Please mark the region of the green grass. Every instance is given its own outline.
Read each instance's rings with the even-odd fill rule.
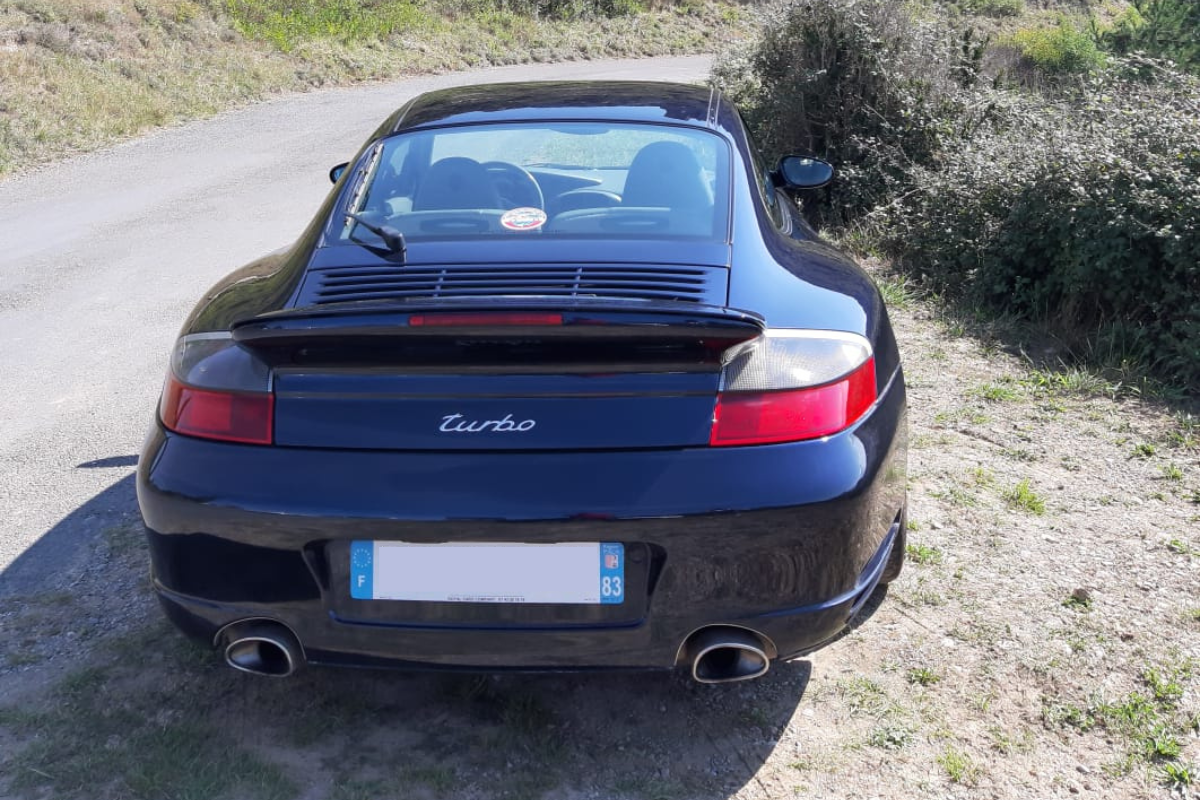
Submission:
[[[1163,478],[1169,481],[1178,482],[1183,480],[1184,474],[1181,468],[1173,462],[1162,467],[1161,471]]]
[[[1003,381],[985,384],[975,389],[973,393],[977,396],[985,400],[993,402],[1009,402],[1017,400],[1021,398],[1021,393],[1010,383]]]
[[[1062,605],[1068,608],[1079,610],[1086,610],[1091,608],[1093,601],[1091,593],[1084,589],[1076,589],[1066,598],[1062,601]]]
[[[935,547],[918,543],[908,543],[905,549],[907,559],[915,563],[923,565],[930,565],[942,563],[943,555],[942,551]]]
[[[872,729],[867,738],[867,745],[886,750],[898,750],[908,746],[912,741],[915,732],[907,726],[895,724],[883,724]]]
[[[1161,766],[1162,782],[1171,789],[1184,789],[1192,786],[1196,781],[1198,770],[1194,765],[1179,763],[1168,763]]]
[[[939,682],[941,678],[936,672],[926,667],[910,668],[907,674],[907,679],[910,684],[924,686],[930,686]]]
[[[256,800],[285,800],[296,795],[298,788],[277,765],[267,763],[235,744],[226,731],[196,719],[170,691],[149,690],[133,702],[113,701],[106,671],[82,670],[61,681],[55,694],[58,702],[45,711],[18,717],[8,714],[4,724],[28,744],[13,755],[10,762],[11,788],[20,791],[52,792],[54,797],[90,799],[108,794],[145,799],[173,797],[197,800],[235,795]]]
[[[937,758],[937,762],[941,765],[952,782],[966,786],[976,786],[981,771],[970,756],[952,746],[948,746]]]
[[[1155,455],[1156,451],[1156,446],[1152,443],[1145,442],[1137,444],[1133,449],[1131,455],[1132,458],[1147,459]]]
[[[1178,554],[1190,556],[1200,557],[1200,550],[1194,548],[1179,538],[1173,538],[1167,542],[1167,548]]]
[[[1177,705],[1185,693],[1184,682],[1191,679],[1193,664],[1189,658],[1166,667],[1148,667],[1142,671],[1142,678],[1151,693],[1135,691],[1113,702],[1099,702],[1094,700],[1085,707],[1056,700],[1043,708],[1043,718],[1049,725],[1075,728],[1082,733],[1101,727],[1107,736],[1124,741],[1127,747],[1126,755],[1110,766],[1109,771],[1115,775],[1127,774],[1139,762],[1165,765],[1177,762],[1184,749],[1182,740],[1191,735],[1188,729],[1199,721],[1186,722],[1177,711]]]
[[[1028,479],[1024,479],[1017,484],[1004,491],[1002,496],[1009,507],[1037,515],[1043,515],[1046,509],[1045,500],[1032,489]]]
[[[916,293],[906,277],[888,276],[877,280],[876,282],[885,303],[889,307],[896,310],[909,310],[916,298]]]
[[[852,713],[861,713],[873,716],[881,717],[895,710],[895,706],[881,685],[872,679],[862,676],[856,676],[839,680],[836,685],[837,690]]]

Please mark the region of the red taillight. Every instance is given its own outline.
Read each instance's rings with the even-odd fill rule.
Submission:
[[[162,422],[169,429],[178,433],[211,439],[256,444],[272,444],[273,394],[216,391],[185,386],[170,374],[164,391],[160,411]]]
[[[479,327],[502,326],[559,326],[563,324],[562,313],[508,312],[489,312],[477,313],[473,312],[453,313],[438,312],[426,314],[415,314],[410,316],[409,325],[415,327]]]
[[[757,392],[729,392],[718,396],[710,439],[711,446],[753,445],[796,441],[822,437],[844,429],[859,419],[874,404],[876,397],[876,378],[873,358],[869,358],[862,366],[838,381],[817,387]]]

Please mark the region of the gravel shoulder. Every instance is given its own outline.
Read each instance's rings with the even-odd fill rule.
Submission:
[[[99,533],[91,561],[63,575],[55,589],[0,601],[0,797],[378,798],[833,798],[1134,798],[1194,796],[1200,775],[1200,421],[1169,405],[1125,395],[1084,373],[1039,371],[989,337],[965,326],[881,273],[900,339],[910,391],[910,543],[907,569],[856,630],[810,658],[776,666],[759,682],[707,688],[665,675],[475,676],[309,670],[293,679],[274,682],[233,673],[168,628],[149,599],[142,548],[125,477],[114,483],[119,519]]]

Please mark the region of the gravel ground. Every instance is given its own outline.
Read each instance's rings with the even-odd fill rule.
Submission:
[[[777,665],[759,682],[707,688],[667,675],[461,676],[310,670],[284,682],[229,672],[162,623],[146,592],[145,563],[125,477],[110,490],[123,515],[101,533],[93,560],[41,595],[0,602],[0,794],[17,797],[482,798],[938,798],[1193,797],[1200,779],[1200,423],[1176,407],[1130,396],[1083,373],[1038,371],[985,332],[969,331],[943,311],[887,281],[910,387],[910,545],[907,569],[856,630],[808,659]]]

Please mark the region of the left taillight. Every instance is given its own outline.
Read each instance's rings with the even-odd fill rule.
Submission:
[[[235,342],[229,333],[201,333],[181,337],[175,346],[160,405],[160,418],[165,427],[177,433],[208,439],[255,444],[271,444],[273,439],[273,413],[274,399],[271,389],[271,372],[269,366]]]

